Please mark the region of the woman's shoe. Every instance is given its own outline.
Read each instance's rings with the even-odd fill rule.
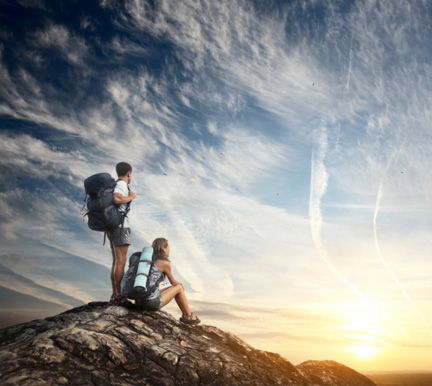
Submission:
[[[199,318],[195,315],[192,313],[189,315],[182,315],[179,320],[183,323],[185,324],[194,325],[198,324],[201,322]]]

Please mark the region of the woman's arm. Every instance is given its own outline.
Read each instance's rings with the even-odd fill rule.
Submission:
[[[164,261],[163,264],[161,271],[165,273],[166,273],[167,276],[172,286],[178,285],[178,284],[182,285],[182,283],[178,282],[175,278],[172,272],[172,268],[171,263],[170,261]]]

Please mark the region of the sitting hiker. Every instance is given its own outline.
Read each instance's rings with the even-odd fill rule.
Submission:
[[[169,260],[170,248],[167,240],[163,238],[158,238],[153,241],[153,258],[152,256],[153,263],[149,275],[150,284],[154,289],[151,293],[144,298],[136,299],[136,304],[145,310],[154,311],[158,310],[170,302],[174,298],[183,314],[179,321],[188,324],[196,324],[200,323],[200,319],[191,312],[185,293],[184,286],[173,277],[171,261]],[[166,278],[167,277],[172,286],[164,289],[160,290],[158,285],[152,286],[155,283],[159,283]]]

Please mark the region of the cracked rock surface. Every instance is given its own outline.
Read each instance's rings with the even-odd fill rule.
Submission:
[[[332,361],[308,361],[296,367],[279,355],[255,349],[234,335],[212,326],[201,325],[195,326],[185,326],[164,311],[148,312],[112,306],[104,302],[93,302],[55,316],[10,327],[0,330],[0,385],[9,385],[158,385],[298,385],[371,386],[375,384],[369,379],[349,368]]]

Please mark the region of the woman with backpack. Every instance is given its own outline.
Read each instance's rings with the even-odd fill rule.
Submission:
[[[176,280],[173,275],[171,262],[169,258],[170,252],[169,242],[164,238],[157,238],[152,242],[153,254],[153,262],[149,274],[150,287],[155,289],[143,299],[136,299],[136,305],[145,310],[154,311],[158,310],[167,304],[174,298],[179,307],[182,312],[181,322],[192,325],[200,323],[200,319],[191,312],[185,293],[183,285]],[[167,277],[172,286],[160,291],[158,284],[166,278]]]

